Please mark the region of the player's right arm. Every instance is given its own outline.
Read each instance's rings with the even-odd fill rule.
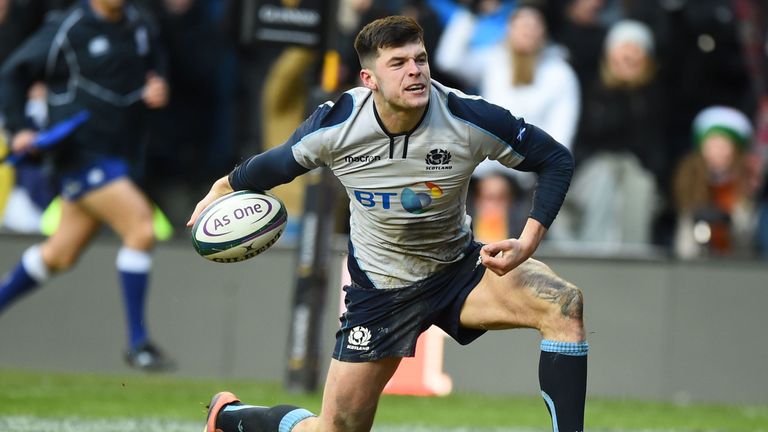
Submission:
[[[293,155],[291,142],[290,140],[282,145],[260,154],[251,157],[239,165],[229,174],[217,180],[212,186],[208,193],[197,205],[190,219],[187,223],[189,227],[193,226],[200,213],[211,203],[220,197],[238,190],[251,190],[266,191],[278,185],[290,182],[296,177],[308,171],[308,169],[297,163]]]
[[[55,34],[60,24],[59,19],[52,19],[45,23],[38,31],[28,38],[11,53],[0,69],[0,110],[5,120],[5,127],[11,134],[11,148],[14,153],[19,154],[27,152],[32,146],[36,138],[36,133],[32,125],[25,115],[25,108],[29,90],[33,82],[45,80],[45,70],[47,57]]]
[[[207,206],[220,197],[238,190],[249,190],[266,191],[278,185],[290,182],[290,181],[309,170],[297,163],[293,155],[291,141],[289,141],[280,146],[251,157],[239,165],[229,174],[215,181],[208,193],[196,206],[190,219],[187,223],[188,228],[193,226],[198,217]]]
[[[25,107],[29,88],[34,82],[46,80],[45,72],[47,57],[55,34],[59,26],[59,20],[49,20],[46,24],[16,48],[2,65],[0,69],[0,110],[5,118],[5,126],[12,135],[23,130],[31,130],[32,126],[25,115]]]
[[[326,103],[319,106],[312,115],[303,122],[286,142],[280,146],[250,157],[240,164],[228,175],[217,180],[208,193],[197,205],[186,226],[193,226],[197,218],[208,205],[218,198],[234,191],[243,190],[265,191],[286,183],[314,168],[324,165],[323,158],[307,148],[306,141],[308,137],[323,128],[338,124],[346,118],[351,110],[351,97],[347,95],[340,98],[336,105],[330,103]],[[302,149],[294,151],[296,145],[301,145]],[[322,152],[322,145],[313,149]]]

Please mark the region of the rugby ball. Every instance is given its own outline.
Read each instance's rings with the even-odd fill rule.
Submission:
[[[244,190],[234,192],[221,197],[206,207],[196,221],[191,230],[192,240],[195,250],[203,257],[212,261],[225,263],[242,261],[253,257],[263,252],[276,243],[286,227],[287,212],[282,201],[269,193]]]

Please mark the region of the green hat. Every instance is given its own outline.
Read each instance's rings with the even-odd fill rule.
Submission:
[[[753,134],[753,128],[751,122],[745,114],[738,110],[730,107],[722,106],[711,106],[701,111],[695,118],[693,122],[693,131],[697,146],[700,145],[705,138],[712,133],[721,133],[731,138],[738,146],[742,150],[747,149],[752,138]]]

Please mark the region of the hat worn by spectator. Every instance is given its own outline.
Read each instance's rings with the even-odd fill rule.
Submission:
[[[654,49],[654,37],[652,32],[648,26],[640,21],[626,19],[619,21],[612,25],[605,39],[605,49],[609,50],[623,43],[630,42],[642,47],[647,53],[653,53]]]
[[[753,129],[750,121],[745,114],[738,110],[727,106],[711,106],[701,111],[695,118],[693,124],[693,131],[697,145],[700,145],[705,138],[712,133],[721,133],[731,138],[738,146],[741,150],[745,150],[752,137]]]

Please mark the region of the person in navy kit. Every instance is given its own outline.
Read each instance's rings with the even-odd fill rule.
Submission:
[[[85,113],[88,119],[42,155],[51,167],[62,198],[60,226],[50,238],[27,249],[18,264],[0,283],[0,312],[48,280],[51,275],[71,268],[103,223],[120,235],[123,244],[117,255],[116,265],[120,278],[127,321],[128,343],[125,358],[130,366],[143,370],[165,370],[174,364],[150,341],[145,321],[145,306],[154,241],[152,206],[137,184],[135,178],[145,136],[147,109],[163,108],[168,101],[168,86],[165,79],[165,55],[155,44],[156,34],[152,20],[138,8],[123,0],[81,0],[65,11],[52,14],[44,25],[11,54],[0,70],[0,107],[6,119],[6,126],[12,134],[12,150],[18,155],[33,152],[38,133],[27,124],[23,109],[28,88],[35,81],[44,81],[48,89],[47,97],[49,120],[54,126]]]
[[[381,392],[403,357],[413,356],[418,335],[435,323],[460,343],[466,345],[490,329],[535,328],[542,334],[539,374],[542,393],[556,431],[583,431],[588,346],[584,336],[582,291],[531,257],[563,203],[574,168],[571,154],[545,132],[501,108],[432,81],[420,26],[410,18],[395,15],[371,22],[360,31],[355,42],[362,69],[359,75],[363,85],[317,108],[284,145],[245,160],[227,176],[218,179],[194,210],[187,225],[192,226],[204,208],[217,198],[236,190],[267,190],[320,166],[329,168],[346,189],[350,200],[350,238],[348,264],[352,283],[345,287],[347,311],[343,314],[325,386],[320,415],[289,405],[266,407],[244,404],[231,392],[218,392],[210,401],[206,430],[210,432],[260,431],[265,432],[354,432],[371,430]],[[538,184],[531,213],[520,237],[483,245],[474,241],[466,209],[468,183],[475,166],[488,157],[512,168],[538,173]]]

